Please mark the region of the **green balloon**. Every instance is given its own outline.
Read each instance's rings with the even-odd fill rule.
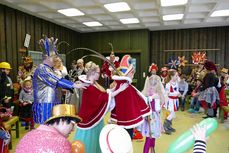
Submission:
[[[191,128],[180,136],[170,145],[168,150],[167,153],[183,153],[190,149],[192,147],[193,147],[195,141],[192,132],[191,133],[192,128]],[[217,120],[212,118],[207,118],[199,123],[199,124],[202,128],[204,125],[208,125],[207,126],[206,136],[208,136],[217,129],[218,125]]]

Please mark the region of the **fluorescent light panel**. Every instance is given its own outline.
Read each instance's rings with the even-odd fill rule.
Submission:
[[[102,24],[96,21],[91,21],[93,22],[83,22],[83,24],[89,27],[91,27],[102,26]]]
[[[124,24],[130,24],[139,23],[139,20],[136,18],[127,18],[125,19],[120,19],[120,23],[121,22]]]
[[[119,3],[115,3],[105,4],[104,6],[108,11],[112,12],[116,12],[129,11],[130,9],[129,5],[125,2],[117,2]]]
[[[184,14],[174,14],[170,15],[164,15],[163,18],[164,21],[179,20],[181,20],[183,18]]]
[[[184,5],[189,1],[187,0],[161,0],[161,6],[164,7],[171,6],[180,5]]]
[[[70,16],[68,17],[75,16],[82,16],[85,14],[77,9],[73,8],[67,8],[69,9],[64,9],[58,10],[58,12],[65,15],[66,16]]]
[[[229,10],[218,10],[216,11],[215,11],[209,16],[214,17],[227,16],[229,16]]]

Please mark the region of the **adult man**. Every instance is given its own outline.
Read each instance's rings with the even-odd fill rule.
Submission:
[[[35,153],[41,152],[64,153],[70,153],[72,149],[71,145],[67,138],[73,129],[74,128],[74,124],[81,121],[81,118],[76,115],[75,107],[73,105],[65,104],[61,104],[53,107],[53,111],[52,112],[53,116],[46,121],[45,125],[41,125],[36,129],[29,132],[22,138],[16,147],[15,153],[30,153],[28,152]]]
[[[54,63],[54,59],[57,55],[58,56],[56,47],[57,39],[51,38],[40,39],[40,45],[44,47],[45,53],[43,53],[43,63],[41,63],[35,71],[34,73],[33,80],[34,100],[33,109],[33,114],[34,120],[36,123],[43,124],[50,116],[51,118],[51,111],[53,107],[54,106],[61,103],[60,97],[58,94],[58,87],[70,90],[72,90],[75,88],[83,88],[83,85],[78,83],[78,84],[72,82],[60,77],[55,73],[53,69]]]

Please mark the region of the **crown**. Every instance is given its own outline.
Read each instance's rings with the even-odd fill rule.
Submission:
[[[48,55],[49,56],[58,55],[58,53],[56,47],[58,39],[56,37],[56,39],[52,37],[48,38],[47,36],[44,36],[44,39],[40,39],[39,43],[40,45],[40,47],[44,54]]]

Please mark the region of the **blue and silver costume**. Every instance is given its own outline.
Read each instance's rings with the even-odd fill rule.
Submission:
[[[59,87],[67,89],[73,89],[73,85],[74,83],[67,80],[63,78],[58,78],[57,76],[51,67],[45,64],[40,64],[36,70],[35,71],[33,79],[34,99],[33,110],[34,120],[36,123],[43,124],[47,119],[51,117],[51,114],[53,106],[60,104],[60,100],[58,94],[59,92],[57,91]]]

